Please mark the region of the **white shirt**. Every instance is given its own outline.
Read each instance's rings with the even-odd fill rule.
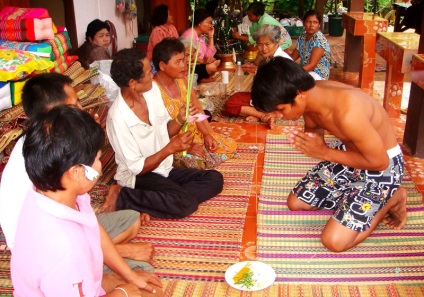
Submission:
[[[151,126],[138,118],[126,103],[120,91],[109,111],[106,124],[106,128],[109,140],[115,152],[115,159],[118,166],[115,178],[119,185],[134,188],[136,176],[142,171],[146,158],[156,153],[164,148],[170,142],[169,138],[167,124],[171,119],[164,105],[159,88],[154,81],[152,89],[147,92],[143,93],[149,113],[149,119]],[[172,168],[173,158],[172,154],[165,159],[152,171],[167,178]]]
[[[17,142],[13,149],[2,175],[0,191],[0,223],[5,236],[8,247],[13,251],[15,239],[15,235],[20,214],[23,205],[28,191],[32,187],[32,183],[29,178],[26,172],[24,159],[22,150],[23,148],[24,137],[21,137]]]
[[[282,47],[278,47],[278,48],[274,54],[273,58],[274,57],[278,57],[278,56],[290,59],[291,60],[293,60],[285,51],[280,48]]]

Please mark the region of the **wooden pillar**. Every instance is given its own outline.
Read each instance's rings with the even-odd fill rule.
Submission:
[[[408,106],[408,109],[405,127],[403,142],[404,147],[411,156],[415,156],[420,158],[424,158],[424,86],[418,84],[414,82],[414,77],[418,76],[418,81],[422,70],[413,68],[412,77],[411,88]],[[420,42],[419,43],[418,54],[424,54],[424,17],[421,26]],[[423,16],[424,14],[424,8],[423,10]]]
[[[349,3],[348,11],[351,12],[364,12],[364,1],[362,0],[350,0]]]
[[[316,8],[315,8],[318,13],[322,16],[324,15],[324,7],[327,1],[328,0],[316,0]],[[324,21],[322,21],[321,24],[321,32],[324,32]]]

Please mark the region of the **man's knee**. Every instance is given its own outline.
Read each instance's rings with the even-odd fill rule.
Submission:
[[[321,241],[324,246],[328,249],[333,252],[343,252],[353,247],[354,246],[355,238],[358,236],[359,232],[350,229],[342,225],[338,222],[332,218],[330,218],[322,233],[321,237]]]
[[[181,219],[186,217],[190,215],[195,212],[198,208],[198,203],[194,201],[193,200],[190,204],[186,205],[173,213],[173,218],[177,219]],[[192,200],[194,199],[189,199]]]
[[[296,196],[292,193],[290,193],[287,200],[287,206],[291,211],[295,211],[304,210],[303,204],[301,200],[299,200],[297,196]]]
[[[322,244],[330,251],[338,253],[346,251],[350,247],[347,247],[345,243],[341,242],[340,241],[337,237],[337,236],[332,235],[328,236],[324,236],[324,234],[322,234],[321,239]]]
[[[139,216],[138,219],[134,221],[134,223],[130,226],[129,230],[130,228],[130,237],[133,238],[137,235],[139,231],[141,226],[141,221]]]
[[[223,188],[224,180],[223,176],[219,171],[215,170],[208,170],[208,178],[210,181],[211,188],[215,190],[216,194],[218,194],[222,192]]]

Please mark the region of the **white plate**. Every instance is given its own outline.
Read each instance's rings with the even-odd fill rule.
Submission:
[[[229,267],[225,273],[225,279],[228,284],[232,287],[239,290],[246,291],[256,291],[264,289],[268,287],[274,283],[276,276],[274,269],[270,266],[264,263],[257,261],[245,261],[234,264]],[[248,289],[240,285],[234,284],[233,278],[247,263],[251,263],[250,268],[253,273],[253,278],[255,281],[255,285]]]

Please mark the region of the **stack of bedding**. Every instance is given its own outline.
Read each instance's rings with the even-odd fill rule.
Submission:
[[[21,91],[28,77],[36,74],[50,71],[54,72],[64,73],[72,62],[67,53],[71,46],[69,35],[64,27],[57,29],[52,22],[47,10],[43,8],[26,8],[12,7],[8,6],[3,8],[0,12],[0,111],[18,105],[21,101]]]
[[[42,8],[29,8],[5,7],[0,12],[0,48],[15,49],[31,52],[31,53],[42,57],[54,63],[53,71],[63,73],[69,67],[67,52],[71,49],[71,45],[68,33],[64,27],[58,28],[55,27],[46,9]]]

